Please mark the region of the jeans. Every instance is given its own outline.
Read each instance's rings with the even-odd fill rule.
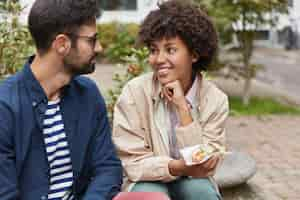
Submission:
[[[197,179],[184,177],[168,183],[165,183],[157,181],[153,182],[139,182],[132,188],[131,192],[160,192],[164,193],[169,196],[173,200],[220,200],[222,199],[220,195],[216,190],[210,180],[205,178]]]

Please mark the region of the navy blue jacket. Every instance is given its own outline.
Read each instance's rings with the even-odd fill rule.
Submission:
[[[49,187],[49,167],[43,140],[42,123],[47,104],[47,98],[39,83],[35,78],[30,68],[30,61],[25,65],[23,70],[15,75],[0,83],[0,200],[46,200]],[[115,194],[119,192],[122,182],[122,169],[120,160],[117,158],[115,149],[111,139],[111,134],[104,101],[94,83],[86,77],[79,76],[71,80],[70,84],[64,87],[61,99],[61,109],[70,150],[74,176],[73,191],[76,199],[91,200],[110,200]]]

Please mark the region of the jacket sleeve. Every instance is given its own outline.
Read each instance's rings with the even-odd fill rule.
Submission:
[[[122,180],[122,169],[121,162],[117,156],[115,148],[112,142],[110,125],[107,117],[107,113],[104,101],[100,96],[100,103],[98,109],[95,110],[97,117],[97,122],[96,135],[92,142],[93,142],[92,157],[92,179],[82,200],[110,200],[121,190]]]
[[[142,124],[142,115],[138,112],[137,105],[132,95],[130,86],[128,85],[124,87],[124,88],[116,104],[114,109],[113,132],[113,140],[116,146],[126,174],[130,181],[134,182],[143,181],[160,181],[167,182],[175,179],[176,178],[169,173],[168,164],[171,158],[167,156],[155,156],[153,152],[149,130],[145,129]],[[141,98],[137,101],[144,104],[146,100]]]
[[[208,101],[212,101],[207,104],[206,108],[202,109],[203,112],[199,114],[203,116],[196,120],[195,120],[190,124],[186,126],[180,126],[175,129],[179,146],[182,147],[192,146],[198,144],[209,144],[216,148],[220,150],[225,150],[225,123],[229,113],[228,99],[226,95],[219,91],[218,90],[215,94],[211,94]]]
[[[17,179],[15,161],[15,155],[13,143],[12,129],[13,125],[13,119],[10,111],[8,107],[4,104],[0,102],[0,194],[1,200],[17,200],[19,193],[17,186]]]

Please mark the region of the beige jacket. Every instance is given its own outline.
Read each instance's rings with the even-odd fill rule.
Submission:
[[[128,189],[129,183],[141,181],[157,181],[168,182],[177,179],[169,173],[168,164],[172,158],[169,157],[168,132],[167,128],[168,122],[165,112],[161,107],[159,102],[163,100],[160,97],[161,86],[151,73],[147,73],[128,82],[125,86],[116,104],[114,112],[113,131],[113,139],[123,164],[125,174],[124,187]],[[204,79],[199,76],[199,91],[197,91],[197,97],[199,100],[197,116],[193,116],[194,121],[186,127],[177,127],[175,130],[178,144],[180,148],[208,142],[220,146],[224,146],[225,142],[225,133],[224,124],[229,112],[227,96],[210,82]]]

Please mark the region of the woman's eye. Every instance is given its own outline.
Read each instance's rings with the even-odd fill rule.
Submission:
[[[156,49],[152,48],[149,49],[150,54],[155,54],[156,53]]]
[[[176,51],[176,49],[174,48],[168,48],[167,51],[169,54],[174,54]]]

